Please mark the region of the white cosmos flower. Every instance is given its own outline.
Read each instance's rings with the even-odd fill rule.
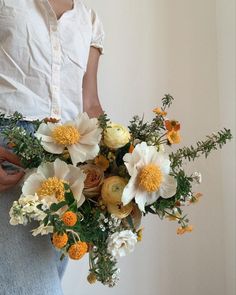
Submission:
[[[64,200],[64,184],[67,183],[70,187],[75,199],[78,207],[84,202],[85,198],[82,193],[84,186],[84,181],[86,176],[80,168],[72,165],[69,165],[59,159],[56,159],[55,162],[49,163],[44,163],[38,167],[36,172],[30,175],[26,180],[24,184],[22,189],[23,195],[27,196],[32,195],[33,197],[36,193],[40,200],[44,200],[43,205],[46,206],[45,201],[49,204],[57,203]]]
[[[132,153],[127,153],[123,158],[128,171],[131,177],[123,192],[122,199],[123,204],[126,205],[134,198],[138,206],[141,211],[145,212],[145,206],[154,203],[160,196],[164,198],[168,198],[173,196],[176,192],[177,182],[174,177],[169,175],[170,169],[170,161],[168,157],[165,153],[161,152],[157,152],[156,147],[152,146],[148,146],[144,141],[140,144],[136,145],[136,146]]]
[[[99,143],[101,139],[101,130],[98,126],[98,120],[95,118],[90,119],[86,113],[81,113],[75,120],[66,122],[65,124],[52,123],[50,122],[46,123],[42,123],[39,127],[35,135],[38,139],[41,139],[41,143],[45,150],[50,153],[57,154],[61,154],[67,148],[71,158],[73,165],[75,165],[80,162],[84,162],[92,159],[98,154],[99,150]]]
[[[113,233],[110,237],[109,235],[107,242],[108,242],[108,251],[114,258],[122,257],[133,251],[137,242],[137,235],[130,230],[123,230],[125,231],[117,232]]]

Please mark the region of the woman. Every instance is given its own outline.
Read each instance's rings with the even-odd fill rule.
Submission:
[[[89,9],[79,0],[0,0],[0,113],[11,114],[16,111],[23,114],[26,120],[21,123],[30,131],[32,130],[31,120],[52,117],[63,122],[73,118],[84,110],[92,117],[99,116],[102,112],[97,93],[97,72],[99,57],[103,52],[103,46],[104,34],[102,25],[97,15],[93,10]],[[19,197],[20,189],[17,184],[25,172],[12,172],[10,163],[20,166],[19,159],[9,151],[0,137],[0,140],[0,195],[0,295],[7,295],[57,295],[62,294],[60,280],[65,269],[66,261],[60,262],[58,253],[51,245],[49,236],[37,237],[32,237],[30,230],[32,225],[12,227],[9,223],[9,212],[12,202]],[[0,131],[5,128],[2,124]]]

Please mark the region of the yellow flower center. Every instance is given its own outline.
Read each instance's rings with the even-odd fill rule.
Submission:
[[[78,130],[73,126],[65,125],[61,126],[57,126],[54,130],[53,129],[52,136],[57,143],[59,144],[68,146],[71,145],[78,143],[80,138],[80,134]]]
[[[56,177],[51,177],[44,181],[43,181],[40,187],[37,192],[38,196],[41,197],[55,195],[56,199],[59,201],[65,200],[64,199],[65,192],[64,185],[65,181],[61,180]]]
[[[157,191],[159,189],[163,179],[163,176],[159,166],[158,166],[154,164],[148,164],[141,169],[138,179],[139,186],[146,191],[150,193],[153,192]]]

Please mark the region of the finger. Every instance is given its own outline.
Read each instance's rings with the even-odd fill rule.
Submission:
[[[6,149],[2,147],[0,147],[0,156],[1,162],[4,160],[16,165],[23,167],[22,166],[22,165],[18,156],[14,154]]]
[[[8,174],[2,169],[0,169],[0,184],[3,185],[14,185],[18,183],[19,181],[24,175],[25,174],[24,171],[21,171],[14,174]]]

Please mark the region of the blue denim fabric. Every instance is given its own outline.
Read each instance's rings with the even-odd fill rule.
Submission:
[[[15,226],[10,225],[9,220],[10,220],[9,213],[13,201],[18,199],[21,193],[21,189],[19,184],[5,192],[0,193],[0,279],[0,295],[62,295],[61,280],[68,262],[68,257],[60,261],[60,253],[52,246],[49,235],[33,237],[30,230],[37,226],[36,220],[26,226],[21,225]],[[34,131],[32,123],[23,120],[19,125],[24,127],[29,133]],[[7,124],[7,122],[0,126],[0,146],[7,148],[6,143],[1,136],[1,132]],[[4,169],[15,169],[10,163],[4,165]]]

